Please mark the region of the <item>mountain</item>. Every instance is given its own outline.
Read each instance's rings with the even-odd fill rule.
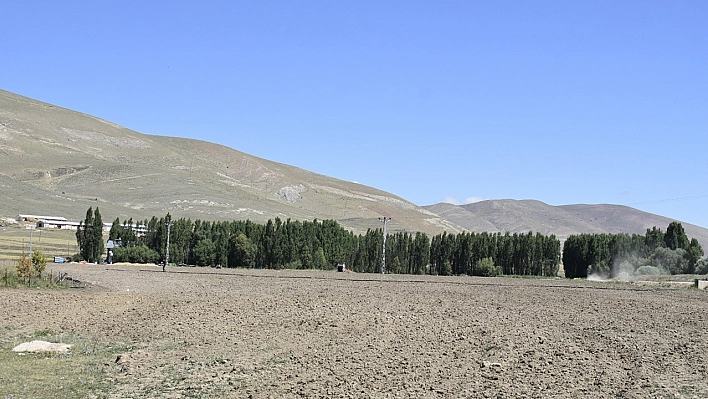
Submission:
[[[621,232],[643,234],[647,228],[655,226],[665,229],[672,220],[624,206],[610,205],[576,205],[554,206],[531,200],[493,200],[458,206],[445,203],[421,207],[395,195],[378,189],[317,174],[295,167],[255,157],[221,145],[190,139],[145,135],[98,118],[0,90],[0,216],[13,217],[19,214],[62,216],[75,221],[83,220],[87,209],[98,206],[105,222],[110,222],[116,218],[140,220],[169,213],[174,217],[208,220],[228,220],[249,219],[259,223],[273,218],[307,220],[333,219],[357,233],[382,226],[379,217],[392,217],[388,231],[421,231],[431,235],[443,232],[457,233],[467,230],[479,232],[538,232],[557,235],[562,241],[570,234],[584,233]],[[683,223],[686,233],[708,249],[708,229]]]
[[[197,140],[147,135],[136,132],[107,121],[4,91],[0,91],[0,215],[11,216],[26,214],[61,216],[77,221],[83,219],[88,208],[98,206],[105,221],[131,218],[139,220],[168,213],[175,217],[209,220],[249,219],[260,223],[274,218],[308,220],[334,219],[355,232],[380,227],[379,216],[391,217],[390,230],[424,231],[432,235],[446,230],[463,231],[459,227],[402,198],[378,189],[317,174],[295,167],[255,157],[224,146]]]
[[[509,232],[525,233],[529,231],[538,232],[546,235],[555,234],[562,242],[571,234],[588,233],[616,233],[644,234],[647,228],[658,227],[665,231],[672,219],[638,210],[627,206],[603,204],[595,205],[576,204],[572,205],[552,206],[536,200],[507,200],[488,200],[459,206],[443,203],[428,206],[424,208],[470,231]],[[698,240],[704,248],[708,248],[708,229],[686,223],[682,223],[687,235]]]

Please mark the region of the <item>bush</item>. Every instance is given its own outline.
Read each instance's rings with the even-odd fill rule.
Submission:
[[[290,269],[295,270],[304,268],[300,260],[295,260],[290,262],[289,262],[284,265],[283,266],[284,269]]]
[[[493,277],[501,275],[501,268],[495,265],[493,259],[489,257],[482,259],[477,262],[474,270],[473,275],[477,276],[488,277]]]
[[[697,262],[695,266],[695,270],[694,273],[697,274],[708,274],[708,257],[704,257]]]
[[[445,260],[440,271],[440,275],[445,276],[453,275],[452,274],[452,266],[450,261],[449,260]]]
[[[41,277],[44,272],[46,268],[47,260],[45,256],[39,251],[39,250],[35,249],[32,255],[31,262],[33,267],[33,271],[39,276]]]
[[[18,278],[25,279],[29,282],[31,279],[33,273],[32,266],[32,262],[30,258],[23,251],[17,262],[16,270],[16,274]]]
[[[2,282],[5,287],[15,287],[17,284],[16,268],[12,268],[6,267],[2,270]]]
[[[641,266],[635,271],[635,275],[648,276],[656,276],[661,275],[663,274],[661,269],[657,267],[651,266]]]
[[[651,264],[657,267],[665,269],[671,274],[690,273],[688,261],[685,258],[686,251],[680,248],[674,250],[663,247],[658,247],[651,256]]]
[[[159,255],[156,251],[149,248],[147,246],[141,245],[142,246],[128,247],[124,247],[114,248],[114,262],[123,262],[147,264],[148,263],[155,263],[159,261]]]

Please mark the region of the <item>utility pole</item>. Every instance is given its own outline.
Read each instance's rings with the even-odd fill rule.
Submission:
[[[32,239],[34,228],[31,228],[30,231],[30,235],[29,252],[30,257],[32,254]]]
[[[383,275],[385,274],[386,256],[386,227],[387,223],[392,219],[389,217],[385,217],[381,218],[380,216],[379,220],[383,222],[383,240],[382,257],[381,274]]]
[[[170,230],[172,223],[171,221],[166,223],[167,227],[167,234],[166,253],[166,257],[165,262],[163,265],[163,272],[166,271],[166,267],[169,261],[169,250],[170,234]]]

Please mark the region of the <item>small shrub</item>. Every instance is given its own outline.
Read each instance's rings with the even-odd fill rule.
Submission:
[[[657,267],[651,266],[641,266],[635,271],[635,275],[648,276],[657,276],[662,274],[662,270]]]
[[[697,262],[695,266],[695,270],[694,273],[697,274],[708,274],[708,257],[704,257]]]
[[[33,273],[31,260],[26,253],[22,252],[17,262],[16,271],[17,278],[26,279],[28,284],[29,284]]]
[[[16,269],[15,268],[5,267],[2,271],[2,282],[5,287],[16,287],[17,283]]]
[[[452,265],[450,261],[449,260],[445,260],[440,270],[440,275],[444,276],[448,276],[452,275]]]
[[[47,260],[45,256],[37,248],[32,255],[31,262],[33,267],[33,271],[37,274],[36,275],[41,277],[44,272],[46,268]]]
[[[114,249],[114,262],[124,262],[145,264],[158,262],[160,257],[156,251],[144,245],[132,247],[122,247]]]
[[[284,269],[290,269],[295,270],[304,268],[300,260],[295,260],[290,262],[289,262],[284,265],[283,266]]]
[[[489,277],[493,277],[498,276],[502,273],[500,267],[495,265],[493,260],[490,256],[486,258],[482,259],[477,262],[473,274],[476,276]]]

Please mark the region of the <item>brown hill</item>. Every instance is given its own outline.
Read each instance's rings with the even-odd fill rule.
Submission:
[[[538,232],[557,235],[561,239],[576,233],[622,232],[643,234],[647,228],[655,226],[665,229],[671,219],[617,205],[579,205],[551,206],[538,201],[493,200],[460,206],[442,204],[420,207],[395,195],[370,187],[317,174],[295,167],[255,157],[224,146],[197,140],[145,135],[104,120],[0,90],[0,217],[27,214],[63,216],[75,221],[82,220],[89,206],[100,208],[105,221],[121,218],[142,219],[171,213],[175,217],[209,220],[250,219],[259,223],[277,217],[303,220],[336,219],[345,227],[359,233],[381,226],[378,217],[391,217],[390,230],[422,231],[432,235],[445,231],[456,233],[463,231]],[[684,223],[687,234],[708,247],[708,230]]]
[[[437,214],[470,231],[508,232],[539,232],[543,234],[554,234],[563,241],[570,235],[582,233],[617,233],[644,234],[647,228],[658,227],[665,231],[667,226],[674,220],[645,212],[627,206],[603,204],[597,205],[577,204],[573,205],[553,206],[534,200],[508,200],[489,200],[458,206],[443,203],[424,207],[429,211]],[[682,222],[688,237],[698,239],[704,248],[708,248],[708,229]]]
[[[175,217],[209,220],[251,219],[260,223],[272,218],[309,220],[336,219],[344,226],[358,232],[379,227],[378,216],[392,217],[390,229],[437,233],[447,229],[462,229],[401,198],[378,189],[317,174],[298,168],[259,158],[220,145],[197,140],[145,135],[97,118],[0,90],[0,215],[34,214],[63,216],[75,220],[82,220],[89,206],[99,207],[105,220],[133,218],[137,220],[170,213]]]

